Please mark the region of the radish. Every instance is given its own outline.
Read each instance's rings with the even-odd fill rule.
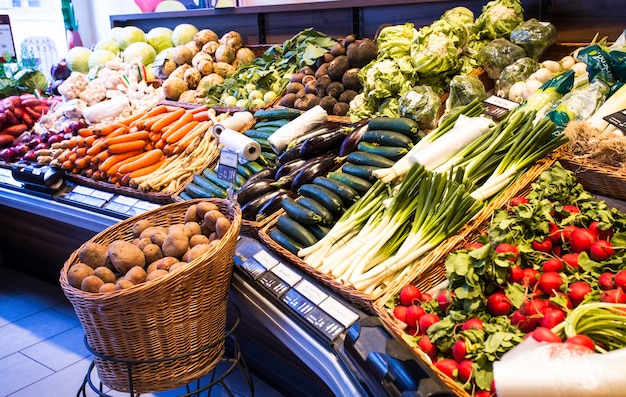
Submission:
[[[466,330],[475,329],[479,330],[483,329],[483,322],[479,318],[473,317],[464,322],[462,325],[462,330]]]
[[[533,268],[526,268],[524,269],[523,270],[524,274],[523,281],[523,285],[533,288],[537,283],[540,272],[537,270]]]
[[[494,316],[504,315],[508,315],[512,308],[512,304],[508,297],[503,293],[497,292],[490,295],[487,300],[487,309],[490,314]]]
[[[465,247],[465,249],[470,250],[482,248],[484,245],[484,244],[477,242],[473,242],[475,243],[468,243]]]
[[[513,207],[524,204],[528,204],[530,202],[529,201],[526,197],[522,196],[515,196],[517,197],[513,197],[509,202],[509,205]]]
[[[409,326],[413,326],[417,328],[419,319],[426,313],[425,310],[421,306],[417,305],[409,305],[406,311],[406,321],[405,321]]]
[[[408,323],[407,322],[406,320],[408,307],[402,305],[398,305],[394,307],[393,312],[394,317],[400,321],[404,323]]]
[[[543,316],[539,322],[539,326],[544,327],[550,329],[564,321],[565,317],[565,312],[562,310],[550,307],[546,307],[543,312]]]
[[[422,293],[421,300],[423,302],[428,302],[432,301],[433,298],[431,294],[426,293]]]
[[[537,326],[537,322],[535,319],[528,316],[522,313],[523,312],[519,309],[513,312],[510,318],[511,324],[515,325],[519,330],[525,333],[532,332]]]
[[[561,239],[560,229],[558,225],[553,222],[549,222],[548,227],[549,227],[548,232],[549,237],[554,245],[560,243]]]
[[[458,373],[458,364],[455,360],[451,359],[441,359],[436,362],[435,365],[436,368],[447,376],[455,380],[457,379]]]
[[[601,290],[609,290],[615,288],[614,280],[615,274],[611,272],[604,272],[599,276],[598,281]]]
[[[490,392],[491,391],[484,390],[478,390],[472,395],[475,397],[491,397],[495,395]]]
[[[537,318],[541,317],[548,304],[547,300],[539,299],[532,299],[522,303],[520,308],[521,312],[525,315],[533,318]]]
[[[626,303],[626,293],[620,288],[611,289],[602,291],[600,298],[600,302],[613,303]]]
[[[564,265],[562,260],[558,258],[551,258],[544,262],[542,266],[542,271],[545,272],[561,272],[563,269]]]
[[[591,286],[586,282],[582,281],[578,281],[573,283],[569,285],[568,290],[568,296],[574,307],[578,306],[584,299],[586,295],[592,291]]]
[[[454,292],[450,292],[446,290],[444,290],[439,293],[437,297],[437,301],[441,310],[445,312],[447,309],[452,303],[452,298],[455,296]]]
[[[612,226],[611,226],[606,229],[605,230],[601,229],[602,223],[598,221],[593,221],[589,226],[588,228],[594,235],[597,240],[610,240],[614,233],[614,230]]]
[[[593,340],[587,336],[583,334],[577,334],[570,337],[565,340],[565,343],[568,343],[580,346],[582,346],[592,351],[595,351],[595,344]]]
[[[574,253],[589,252],[592,245],[595,240],[595,236],[587,229],[583,228],[578,228],[573,231],[569,243],[570,247]]]
[[[427,331],[430,326],[440,321],[440,319],[437,314],[433,313],[427,313],[420,317],[418,321],[419,328],[422,333],[426,334]]]
[[[417,286],[411,285],[405,285],[401,290],[399,295],[400,303],[403,305],[408,306],[416,303],[421,300],[421,296],[422,294],[420,290]]]
[[[607,260],[612,257],[616,253],[610,241],[604,240],[596,240],[591,246],[589,252],[590,258],[595,261],[601,262]]]
[[[579,254],[577,253],[567,253],[562,256],[561,259],[567,263],[567,265],[574,270],[579,270],[580,266],[578,262]]]
[[[516,263],[519,255],[519,254],[517,247],[511,244],[506,243],[502,243],[497,246],[495,250],[498,253],[503,254],[507,254],[505,259],[511,260],[509,261]]]
[[[562,247],[559,245],[555,243],[553,243],[552,250],[551,252],[554,256],[559,257],[562,255]]]
[[[573,307],[572,303],[569,298],[565,293],[558,291],[554,291],[551,297],[558,297],[560,302],[564,302],[566,308],[571,310]],[[547,300],[547,307],[555,308],[558,309],[562,309],[562,303],[558,303],[555,301],[551,300]]]
[[[550,253],[552,249],[552,242],[550,238],[547,237],[540,240],[533,240],[531,244],[531,247],[536,251],[547,253]]]
[[[452,355],[455,361],[459,363],[461,363],[465,358],[467,354],[466,343],[464,339],[459,339],[453,344],[452,349]]]
[[[550,329],[545,327],[537,327],[530,335],[536,340],[540,342],[559,343],[563,343],[560,337]]]
[[[517,283],[521,284],[524,278],[524,271],[520,266],[516,265],[513,265],[508,268],[508,272],[509,276],[508,275],[507,281],[510,283]]]
[[[537,283],[537,288],[545,294],[550,295],[555,291],[559,291],[564,282],[563,277],[559,273],[555,272],[546,272],[541,274]]]
[[[417,345],[421,351],[425,353],[433,362],[437,359],[438,350],[436,345],[432,343],[428,336],[424,335],[418,340]]]
[[[621,288],[622,290],[626,290],[626,270],[622,270],[618,272],[617,273],[613,280],[613,282],[616,288]]]
[[[575,213],[580,213],[580,212],[579,208],[573,205],[564,205],[562,210],[570,214]]]
[[[569,243],[569,242],[571,238],[572,234],[578,227],[573,225],[570,225],[565,227],[560,230],[560,239],[564,242]]]
[[[458,377],[460,381],[464,383],[469,381],[472,378],[474,362],[471,360],[466,359],[460,362],[458,368]]]

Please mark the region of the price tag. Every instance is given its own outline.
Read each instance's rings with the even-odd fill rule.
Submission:
[[[483,101],[483,103],[486,109],[486,113],[493,118],[497,120],[502,119],[510,111],[519,105],[517,102],[512,101],[493,95]]]
[[[253,258],[250,258],[241,264],[241,268],[247,272],[252,278],[256,280],[261,277],[264,272],[266,272],[266,268]]]
[[[318,307],[316,307],[305,317],[307,321],[311,324],[323,334],[332,340],[338,335],[345,329],[341,324]]]
[[[295,289],[301,294],[316,305],[318,305],[329,296],[325,293],[320,289],[309,281],[305,279],[303,280],[295,286]]]
[[[281,296],[291,287],[283,281],[276,275],[270,272],[267,272],[257,281],[271,292],[277,297]]]
[[[297,273],[289,268],[285,264],[280,263],[270,270],[284,281],[291,286],[293,286],[302,279],[302,276]]]
[[[291,288],[282,298],[283,302],[296,311],[296,312],[304,317],[312,311],[316,306],[297,291]]]
[[[231,183],[234,183],[236,179],[238,163],[238,153],[225,149],[220,150],[219,166],[218,164],[217,174],[218,178],[225,180]]]
[[[271,255],[266,251],[262,250],[253,255],[254,259],[268,270],[269,270],[275,266],[279,263],[278,260]]]
[[[622,111],[617,112],[603,117],[604,120],[623,131],[626,132],[626,110],[622,110]]]
[[[359,317],[358,314],[351,310],[345,305],[335,299],[335,298],[329,297],[321,303],[319,307],[335,319],[341,323],[344,327],[348,327],[358,320]]]

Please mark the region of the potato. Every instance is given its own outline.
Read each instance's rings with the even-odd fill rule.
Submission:
[[[217,238],[219,239],[216,239],[212,240],[210,244],[209,244],[211,248],[216,247],[218,246],[221,241],[221,239]]]
[[[183,266],[187,265],[187,262],[181,261],[172,265],[169,269],[169,271],[170,273],[178,269],[183,267]]]
[[[184,220],[185,223],[190,222],[199,222],[200,219],[197,214],[196,205],[194,204],[190,206],[189,206],[186,211],[185,213]]]
[[[147,274],[144,268],[140,266],[135,266],[128,270],[124,276],[124,279],[131,281],[132,283],[136,285],[145,282],[147,275]]]
[[[71,286],[80,289],[83,279],[89,276],[94,274],[94,268],[84,263],[79,262],[71,266],[68,271],[68,281]]]
[[[197,245],[202,244],[209,244],[210,242],[209,238],[206,236],[201,234],[197,234],[195,235],[194,235],[190,238],[189,243],[190,248],[192,248]]]
[[[112,270],[107,267],[103,266],[100,266],[94,270],[94,275],[98,277],[105,283],[115,283],[116,279],[116,277]]]
[[[218,209],[217,205],[211,202],[207,201],[203,201],[196,204],[196,212],[199,219],[204,219],[204,214],[212,210],[218,210]]]
[[[138,248],[143,250],[147,245],[152,244],[153,244],[150,238],[138,238],[136,243],[134,242],[132,243],[138,247]]]
[[[159,261],[158,260],[149,264],[146,268],[146,273],[149,274],[153,271],[156,270],[157,270],[157,266]]]
[[[107,247],[101,244],[93,242],[86,242],[80,249],[78,253],[79,261],[88,265],[94,269],[98,267],[106,265],[106,259]]]
[[[140,236],[140,238],[150,238],[151,242],[161,246],[165,237],[167,234],[167,229],[162,226],[153,226],[155,227],[150,227],[144,230]]]
[[[152,243],[147,245],[142,250],[145,257],[145,263],[149,264],[163,257],[163,254],[161,249],[162,248],[157,245]]]
[[[111,262],[117,271],[124,274],[133,267],[138,266],[143,269],[146,263],[143,251],[131,243],[121,240],[116,240],[109,244],[109,248],[108,250]]]
[[[143,219],[145,220],[139,220],[134,223],[131,228],[134,237],[139,237],[144,230],[150,227],[154,227],[151,221],[147,220]]]
[[[100,278],[94,275],[89,275],[82,280],[81,285],[81,290],[85,291],[86,292],[92,292],[94,293],[99,292],[100,287],[105,284],[101,278]]]
[[[121,278],[116,281],[115,290],[127,289],[135,285],[131,281],[124,278]]]
[[[198,235],[202,234],[202,231],[199,223],[195,222],[187,222],[184,224],[188,237],[190,238],[194,235]]]
[[[175,257],[164,257],[157,261],[156,262],[156,268],[160,270],[169,270],[171,266],[172,266],[176,263],[179,262],[179,259]]]
[[[147,275],[146,280],[146,282],[148,282],[163,276],[169,273],[167,270],[162,269],[158,269],[154,271]]]
[[[182,257],[182,261],[189,262],[191,262],[200,257],[210,250],[210,245],[208,244],[198,244],[193,247]]]
[[[215,226],[217,238],[220,239],[224,237],[228,231],[231,225],[230,221],[225,217],[221,217],[223,218],[218,218],[216,222],[216,226]]]
[[[180,233],[185,234],[185,231],[184,224],[173,224],[168,227],[167,232],[168,234],[175,233]]]
[[[223,214],[218,210],[211,210],[213,211],[208,211],[204,216],[203,218],[204,224],[206,227],[210,232],[214,232],[216,230],[215,227],[217,220],[221,218],[225,218],[224,214]]]
[[[171,256],[179,258],[189,250],[189,240],[186,235],[182,232],[174,232],[170,233],[166,236],[161,248],[162,250],[163,256]]]
[[[116,284],[114,283],[104,283],[100,288],[98,292],[103,293],[105,293],[115,291],[116,287]]]

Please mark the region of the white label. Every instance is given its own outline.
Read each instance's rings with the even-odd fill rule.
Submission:
[[[280,263],[270,270],[275,274],[281,278],[285,282],[291,286],[293,286],[301,280],[302,276],[298,274],[289,268],[285,264]]]
[[[139,201],[138,199],[124,196],[118,196],[114,198],[113,201],[124,205],[132,206],[138,202]]]
[[[410,107],[415,107],[420,100],[422,99],[423,95],[418,93],[414,91],[409,91],[406,95],[406,100],[407,98],[410,102]]]
[[[93,192],[92,196],[98,198],[99,198],[106,200],[110,200],[114,195],[114,194],[97,190]]]
[[[329,297],[321,303],[319,307],[339,322],[346,328],[347,328],[351,325],[358,320],[359,316],[342,303],[331,297]]]
[[[76,186],[72,191],[75,193],[77,193],[85,195],[91,195],[94,191],[94,189],[82,186]]]
[[[489,98],[485,99],[485,102],[510,110],[513,109],[519,105],[517,102],[507,100],[503,98],[493,95],[495,96],[490,96]]]
[[[295,286],[295,290],[299,292],[310,301],[316,305],[319,305],[322,301],[328,297],[328,294],[324,293],[323,291],[313,284],[307,280],[303,280]]]
[[[261,250],[254,255],[253,258],[268,270],[277,265],[278,264],[278,260],[265,251]]]
[[[156,209],[160,207],[160,205],[158,204],[152,203],[145,201],[139,201],[133,206],[147,211]]]

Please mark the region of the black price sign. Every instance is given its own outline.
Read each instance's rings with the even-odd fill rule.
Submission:
[[[236,179],[238,163],[238,154],[235,152],[226,149],[222,149],[220,153],[219,166],[218,164],[217,174],[218,178],[225,180],[231,183],[234,183]]]
[[[602,118],[610,124],[616,127],[624,132],[626,132],[626,110],[624,110],[608,115]]]

